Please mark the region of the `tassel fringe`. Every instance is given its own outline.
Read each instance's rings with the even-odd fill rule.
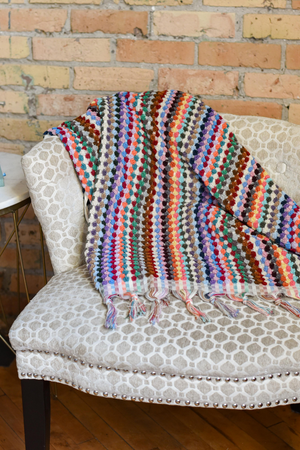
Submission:
[[[168,289],[156,290],[158,289],[152,289],[147,293],[146,293],[145,297],[152,302],[152,305],[149,318],[149,322],[153,325],[154,325],[159,322],[159,320],[163,307],[168,306],[169,306],[169,301],[166,297],[168,296]]]
[[[126,296],[128,295],[131,297],[131,301],[127,317],[128,318],[132,321],[138,317],[140,315],[145,315],[146,313],[146,307],[139,298],[136,294],[127,293]]]
[[[297,317],[300,318],[300,309],[296,307],[287,301],[280,297],[270,296],[261,296],[264,300],[271,301],[273,301],[277,307],[278,306],[279,306],[285,309]]]
[[[235,318],[237,317],[239,313],[239,309],[236,309],[222,302],[220,298],[216,298],[219,297],[224,298],[225,294],[224,294],[205,293],[207,294],[204,294],[205,299],[209,300],[210,303],[217,308],[226,316],[230,318]]]
[[[197,319],[199,316],[203,322],[204,323],[210,322],[210,320],[206,315],[206,314],[202,312],[197,308],[194,305],[191,298],[194,295],[196,291],[190,295],[187,290],[181,289],[183,290],[177,291],[172,291],[175,297],[179,298],[180,299],[184,302],[185,302],[187,310]]]
[[[247,295],[248,294],[241,294],[242,299],[233,295],[228,295],[226,296],[232,300],[241,302],[250,308],[266,316],[272,315],[274,313],[272,309],[258,305],[255,301],[248,298]]]
[[[289,303],[288,301],[280,299],[276,299],[278,300],[275,300],[275,304],[282,307],[299,318],[300,318],[300,309]]]
[[[209,301],[215,306],[226,316],[231,318],[235,318],[237,317],[239,313],[239,309],[235,309],[232,307],[224,303],[219,299],[214,298]]]
[[[111,329],[116,329],[117,324],[116,320],[117,316],[117,311],[113,303],[113,301],[114,297],[118,297],[116,295],[112,295],[106,300],[106,304],[108,309],[106,317],[105,326],[106,328]]]
[[[274,314],[274,311],[271,309],[267,307],[264,307],[260,306],[254,301],[246,298],[246,299],[243,300],[243,304],[244,304],[254,310],[266,316],[268,316]]]
[[[242,303],[257,312],[267,316],[274,314],[273,309],[259,304],[248,296],[250,294],[244,293],[239,297],[225,293],[204,292],[196,289],[190,293],[186,288],[179,290],[172,290],[173,295],[184,302],[188,311],[197,319],[200,318],[204,324],[211,321],[206,314],[199,310],[193,303],[192,299],[197,292],[200,298],[204,301],[208,301],[222,312],[226,316],[230,318],[236,318],[240,310],[234,308],[223,301],[225,298]],[[145,294],[145,298],[152,303],[148,321],[153,325],[158,324],[162,311],[163,307],[169,306],[170,303],[168,298],[169,292],[168,288],[160,289],[152,288]],[[283,308],[300,319],[300,309],[293,305],[283,297],[270,294],[268,295],[256,295],[257,299],[267,302],[272,301],[275,305]],[[141,315],[146,315],[146,307],[137,294],[129,293],[123,295],[129,299],[130,303],[127,318],[132,321]],[[116,294],[108,296],[104,302],[107,307],[107,311],[105,327],[109,329],[116,329],[117,325],[117,310],[113,302],[116,297],[120,297]]]

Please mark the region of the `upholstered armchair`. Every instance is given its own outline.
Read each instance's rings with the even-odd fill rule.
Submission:
[[[69,157],[58,137],[48,136],[23,157],[23,167],[35,212],[43,228],[55,275],[22,312],[10,329],[10,340],[16,352],[18,373],[22,381],[26,440],[27,449],[49,449],[49,382],[63,383],[92,395],[134,401],[197,407],[247,409],[274,407],[278,405],[297,403],[300,399],[300,320],[281,308],[276,308],[273,316],[266,317],[242,305],[237,319],[227,318],[209,303],[201,304],[201,309],[207,313],[212,322],[206,324],[192,319],[179,300],[174,299],[169,307],[165,308],[160,321],[154,326],[147,321],[147,317],[139,317],[134,323],[126,319],[127,306],[121,302],[116,305],[119,310],[117,330],[104,329],[106,308],[90,280],[84,264],[83,253],[86,231],[85,207],[81,188]],[[277,184],[300,204],[300,127],[279,120],[223,115],[233,128],[240,143],[244,145],[268,171]]]

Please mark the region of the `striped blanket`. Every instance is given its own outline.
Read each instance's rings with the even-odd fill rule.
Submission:
[[[160,92],[152,91],[141,93],[123,92],[94,100],[85,114],[45,133],[59,136],[72,160],[83,189],[90,202],[89,221],[85,254],[87,267],[95,284],[108,308],[106,323],[107,328],[115,328],[117,313],[114,300],[117,296],[130,301],[128,317],[132,320],[140,314],[145,314],[147,299],[151,302],[149,321],[154,324],[158,320],[162,307],[169,303],[169,293],[182,300],[191,313],[205,322],[209,319],[201,310],[201,301],[209,301],[230,317],[236,317],[239,311],[234,306],[242,303],[266,315],[273,314],[272,307],[274,303],[300,317],[300,310],[288,301],[287,296],[298,300],[300,283],[300,210],[296,203],[275,184],[267,173],[238,141],[222,117],[197,97],[174,90]]]

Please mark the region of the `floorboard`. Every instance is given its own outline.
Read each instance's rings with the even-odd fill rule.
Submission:
[[[95,439],[92,439],[92,440],[82,443],[76,447],[76,450],[106,450],[106,449],[100,442]]]
[[[201,448],[201,450],[212,450],[211,446],[200,438],[194,431],[190,429],[180,420],[173,415],[169,414],[169,406],[161,405],[139,404],[139,408],[143,410],[147,414],[161,427],[168,433],[170,437],[174,436],[173,437],[188,450],[197,450]],[[163,447],[163,442],[161,444]]]
[[[74,389],[68,388],[60,397],[59,393],[59,401],[81,422],[84,427],[106,447],[112,450],[130,450],[132,447],[120,437],[118,433],[112,428],[90,407],[88,399],[86,401],[82,400]],[[100,399],[84,394],[92,401],[98,400]]]
[[[228,416],[236,425],[247,433],[251,436],[262,445],[263,445],[266,450],[291,450],[291,447],[278,437],[274,433],[257,421],[247,413],[243,414],[243,411],[237,411],[229,410],[225,412],[227,412]]]
[[[234,422],[229,418],[225,411],[221,411],[212,409],[206,409],[198,408],[194,411],[214,427],[215,427],[228,439],[236,445],[239,449],[246,450],[264,450],[265,447],[243,430]]]
[[[68,434],[73,440],[76,445],[80,444],[93,439],[94,437],[92,433],[86,429],[82,423],[62,404],[59,398],[56,400],[52,401],[52,412],[51,410],[52,420],[59,424],[63,424],[63,428],[66,434]]]
[[[269,409],[250,411],[221,410],[160,405],[100,398],[77,391],[68,386],[58,385],[58,399],[51,399],[51,443],[50,450],[255,450],[300,450],[300,415],[292,412],[289,406],[281,406]],[[24,439],[21,388],[14,361],[8,368],[0,367],[0,450],[24,450]]]
[[[281,423],[279,424],[269,428],[270,432],[271,431],[284,441],[287,444],[292,448],[295,448],[300,449],[300,436],[293,431],[286,423]]]

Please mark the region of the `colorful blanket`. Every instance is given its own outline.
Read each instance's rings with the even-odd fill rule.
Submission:
[[[266,315],[272,314],[271,301],[300,317],[300,310],[290,303],[286,297],[299,298],[300,276],[300,210],[296,203],[277,187],[267,173],[238,141],[222,117],[197,97],[174,90],[159,92],[151,91],[139,94],[124,92],[94,100],[85,114],[46,133],[59,136],[70,156],[83,188],[91,203],[85,255],[87,266],[94,282],[108,308],[106,326],[113,329],[116,325],[116,310],[113,299],[117,296],[130,300],[129,309],[130,320],[146,312],[145,299],[153,302],[149,319],[152,324],[158,320],[162,307],[168,303],[171,292],[185,303],[188,310],[197,318],[207,321],[207,317],[198,307],[202,300],[211,302],[228,316],[235,317],[238,313],[233,301],[240,302]],[[192,299],[199,296],[196,308]]]

